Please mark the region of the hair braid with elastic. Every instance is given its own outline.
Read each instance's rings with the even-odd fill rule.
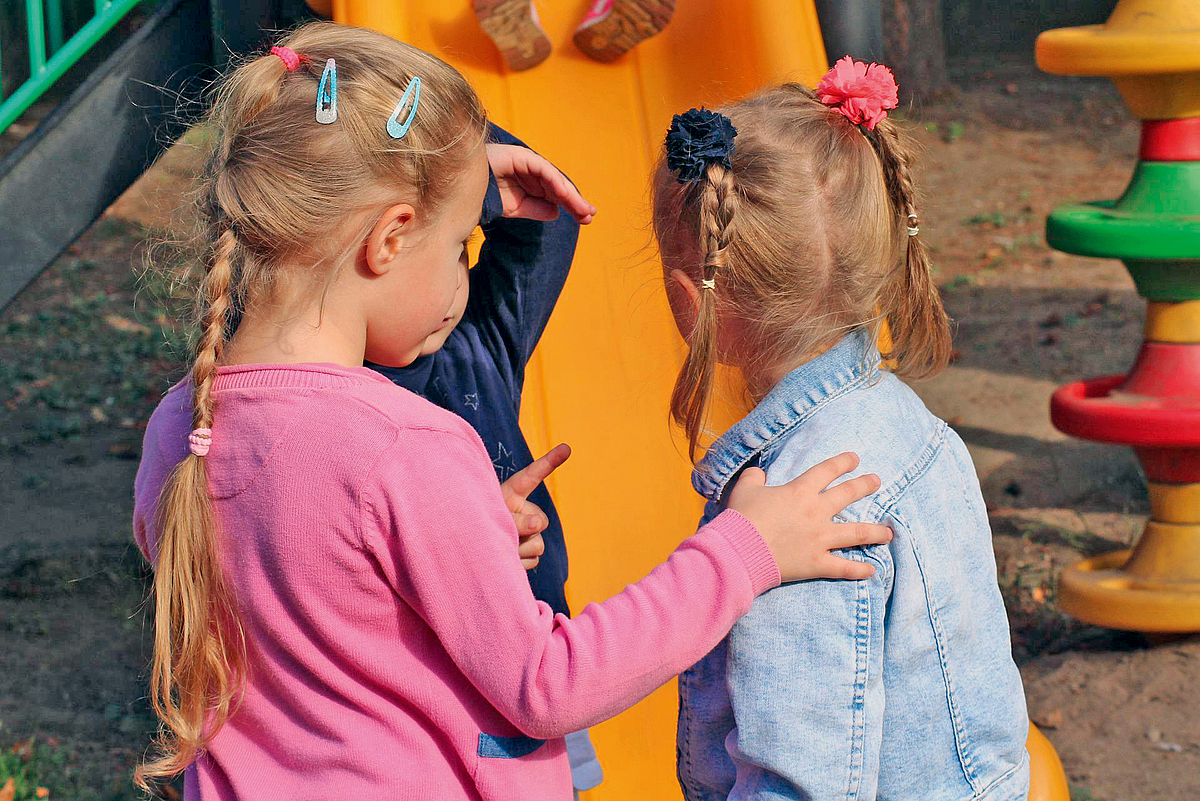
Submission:
[[[718,163],[708,166],[697,187],[699,212],[698,217],[703,262],[701,274],[703,281],[713,281],[716,288],[701,288],[695,310],[695,319],[688,338],[689,350],[673,390],[671,404],[672,416],[688,435],[689,457],[695,461],[700,435],[706,422],[718,362],[717,343],[717,305],[722,269],[728,266],[727,252],[736,234],[736,221],[739,202],[733,172]]]
[[[935,374],[943,369],[950,360],[952,338],[948,318],[930,269],[928,253],[920,234],[907,232],[919,228],[915,197],[916,193],[912,178],[910,148],[895,125],[885,120],[872,132],[865,132],[880,159],[889,198],[898,217],[897,230],[905,238],[904,259],[899,273],[891,280],[883,296],[885,314],[893,345],[888,357],[903,366],[905,375],[919,378]]]
[[[151,781],[170,777],[186,766],[233,711],[245,665],[245,644],[232,596],[223,578],[215,541],[215,521],[207,487],[206,459],[192,454],[185,457],[168,480],[160,500],[160,532],[156,554],[154,591],[156,612],[155,642],[150,700],[162,724],[158,740],[162,757],[139,767],[134,775],[138,784],[148,790]],[[227,228],[218,237],[200,288],[202,330],[197,338],[193,368],[193,428],[210,428],[213,421],[212,389],[226,336],[226,321],[233,304],[233,265],[238,247],[233,231]]]

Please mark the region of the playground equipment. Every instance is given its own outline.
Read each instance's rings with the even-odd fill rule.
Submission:
[[[108,33],[137,8],[152,9],[138,27],[8,155],[0,160],[0,308],[4,305],[87,228],[186,127],[176,113],[198,98],[206,76],[211,79],[232,53],[249,51],[258,45],[264,31],[284,23],[272,10],[275,0],[95,0],[92,16],[72,33],[64,0],[25,0],[23,17],[29,76],[6,97],[0,92],[0,133],[97,44],[108,45],[116,34]],[[5,2],[5,14],[15,13],[16,1]]]
[[[1144,343],[1130,373],[1074,382],[1055,391],[1051,405],[1052,422],[1063,432],[1086,439],[1134,446],[1147,476],[1153,514],[1135,548],[1082,561],[1063,572],[1058,586],[1062,609],[1083,621],[1112,628],[1150,632],[1200,632],[1200,6],[1193,0],[1120,0],[1105,25],[1045,31],[1036,42],[1038,67],[1052,73],[1111,77],[1133,113],[1143,120],[1140,159],[1127,190],[1117,201],[1061,207],[1047,218],[1047,240],[1052,247],[1069,253],[1122,259],[1147,305]]]
[[[672,114],[697,104],[718,105],[774,81],[793,79],[814,85],[828,65],[812,0],[740,0],[682,4],[669,28],[612,65],[591,62],[570,43],[583,4],[541,3],[544,26],[557,48],[547,63],[527,73],[508,74],[489,39],[478,28],[468,0],[313,0],[312,7],[343,22],[377,28],[441,55],[470,77],[496,119],[562,166],[601,208],[601,216],[584,234],[572,278],[529,371],[522,422],[535,451],[568,437],[577,450],[570,466],[550,480],[566,525],[572,559],[571,599],[575,607],[612,594],[662,560],[700,517],[700,502],[688,488],[685,449],[670,438],[665,411],[681,349],[670,345],[675,330],[660,291],[659,265],[650,257],[647,189],[650,168]],[[285,25],[266,0],[163,0],[145,22],[0,165],[0,307],[91,224],[181,129],[172,112],[197,97],[201,75],[223,66],[230,54],[253,50],[267,31]],[[673,685],[593,732],[609,777],[589,798],[679,798],[674,773],[675,692]],[[61,0],[45,0],[48,15],[30,11],[31,83],[13,94],[0,119],[12,119],[134,5],[130,0],[98,0],[92,26],[70,38],[59,24]],[[1066,787],[1054,748],[1032,728],[1029,741],[1036,801],[1066,801]],[[641,453],[631,464],[628,443],[642,443]]]
[[[1028,801],[1070,801],[1071,795],[1068,781],[1060,760],[1053,745],[1035,725],[1031,723],[1026,747],[1030,757],[1030,786]]]

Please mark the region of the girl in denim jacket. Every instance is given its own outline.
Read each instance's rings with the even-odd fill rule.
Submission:
[[[887,68],[844,58],[814,91],[792,83],[762,92],[715,113],[699,109],[675,117],[654,182],[654,219],[671,307],[690,349],[671,398],[673,417],[688,433],[694,460],[718,362],[741,369],[753,410],[708,447],[693,471],[693,487],[709,500],[704,522],[718,514],[727,491],[743,468],[761,467],[772,485],[787,481],[831,454],[852,449],[883,482],[878,492],[846,509],[845,519],[891,525],[893,541],[847,552],[877,568],[865,582],[808,581],[781,586],[760,596],[723,642],[679,679],[678,773],[688,801],[716,799],[893,799],[897,801],[1012,801],[1028,797],[1027,716],[1020,676],[1011,656],[1008,624],[997,582],[990,530],[976,473],[962,440],[899,379],[934,375],[949,362],[950,332],[917,227],[909,144],[885,113],[896,106],[896,86]],[[885,321],[892,341],[882,358],[876,346]]]

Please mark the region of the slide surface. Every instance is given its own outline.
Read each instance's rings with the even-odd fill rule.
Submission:
[[[649,220],[649,175],[673,114],[701,105],[718,106],[770,83],[794,79],[813,86],[828,67],[812,0],[682,0],[669,27],[610,65],[590,61],[570,40],[591,0],[539,0],[538,11],[555,51],[546,62],[526,72],[511,73],[475,20],[469,0],[333,0],[336,21],[374,28],[436,54],[463,72],[481,96],[491,118],[559,165],[601,211],[593,224],[583,229],[571,277],[528,372],[521,421],[535,456],[561,440],[572,444],[575,456],[549,483],[564,524],[570,557],[568,594],[573,610],[608,597],[644,575],[694,530],[703,506],[691,488],[686,448],[668,425],[668,400],[684,347],[669,316]],[[675,778],[675,682],[627,712],[592,730],[606,776],[604,784],[584,795],[588,801],[656,801],[681,798]]]

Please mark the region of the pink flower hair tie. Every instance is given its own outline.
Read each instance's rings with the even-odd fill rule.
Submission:
[[[289,71],[294,71],[299,66],[301,59],[297,53],[288,47],[280,46],[273,46],[270,50],[270,54],[277,56],[282,60]]]
[[[862,125],[869,131],[873,131],[878,123],[887,117],[887,110],[898,107],[898,88],[892,71],[884,65],[855,61],[847,55],[835,63],[818,84],[816,93],[822,103],[831,106],[854,124]]]
[[[207,428],[197,428],[192,431],[188,438],[191,453],[199,457],[203,457],[208,454],[211,446],[211,429]]]

